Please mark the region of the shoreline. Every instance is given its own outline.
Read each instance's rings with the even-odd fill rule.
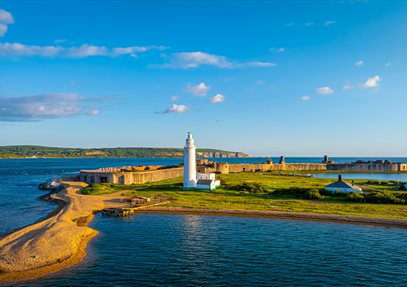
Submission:
[[[38,199],[43,201],[52,203],[52,204],[56,205],[56,209],[50,212],[45,216],[35,221],[28,225],[20,227],[17,228],[7,232],[4,234],[0,235],[0,240],[1,240],[13,233],[17,232],[25,228],[35,224],[40,223],[58,214],[66,204],[66,202],[62,200],[50,197],[53,193],[51,190],[49,193],[39,196]]]
[[[41,196],[40,199],[51,202],[59,206],[43,218],[25,227],[19,228],[0,237],[0,244],[2,247],[0,250],[0,284],[7,282],[15,282],[36,279],[71,267],[81,262],[86,255],[86,251],[89,241],[97,235],[97,231],[88,227],[94,216],[94,210],[99,210],[104,207],[104,197],[98,199],[86,198],[79,193],[84,184],[76,182],[64,182],[64,189],[57,193],[49,193]],[[59,244],[52,244],[56,242]]]
[[[83,260],[87,254],[86,250],[88,245],[89,241],[98,235],[98,232],[94,229],[94,233],[82,239],[82,240],[78,246],[78,251],[70,257],[60,262],[54,263],[50,265],[47,265],[34,269],[23,271],[0,273],[0,283],[9,282],[27,281],[32,280],[38,279],[44,276],[52,274],[74,266],[74,265],[78,264],[83,261]],[[91,218],[89,222],[92,220]]]
[[[58,206],[54,211],[50,212],[47,216],[28,226],[17,229],[0,237],[0,245],[4,247],[0,252],[0,282],[15,282],[36,279],[71,267],[79,263],[85,258],[87,246],[91,239],[98,235],[98,231],[87,226],[93,220],[94,214],[107,206],[120,206],[119,194],[93,196],[83,195],[79,193],[84,183],[64,181],[64,189],[58,193],[49,193],[39,197],[43,200],[51,202]],[[177,207],[162,207],[154,206],[139,210],[136,214],[186,214],[212,216],[231,216],[265,218],[344,224],[362,225],[389,228],[407,229],[407,219],[393,219],[325,214],[275,211],[198,209]],[[39,257],[38,262],[33,263],[34,258]],[[58,242],[58,245],[52,245],[53,240]],[[45,258],[39,258],[45,254]]]
[[[307,213],[294,212],[274,211],[242,210],[225,210],[203,209],[188,208],[168,207],[154,207],[141,210],[135,214],[187,214],[194,215],[217,216],[229,216],[246,217],[263,218],[284,219],[300,221],[320,222],[346,224],[371,226],[392,228],[407,229],[407,220],[399,219],[392,219],[368,217],[352,216],[348,216],[329,214]]]

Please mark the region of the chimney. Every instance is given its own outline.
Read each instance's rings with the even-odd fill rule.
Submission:
[[[285,164],[285,160],[284,156],[281,156],[279,162],[279,164]]]
[[[342,175],[338,175],[338,181],[342,181]]]

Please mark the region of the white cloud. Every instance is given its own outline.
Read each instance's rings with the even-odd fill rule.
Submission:
[[[35,56],[50,57],[55,56],[60,52],[62,48],[55,46],[33,46],[35,45],[28,46],[23,44],[17,43],[0,43],[0,56]]]
[[[213,104],[224,102],[225,98],[224,95],[217,93],[219,94],[217,94],[211,98],[210,99],[209,101],[212,103],[215,103]]]
[[[354,65],[358,67],[360,67],[364,65],[364,61],[360,60],[356,61]]]
[[[283,53],[287,50],[286,49],[282,47],[278,48],[274,47],[275,48],[270,48],[269,50],[270,52],[279,53]]]
[[[104,46],[98,46],[86,44],[85,44],[78,47],[62,48],[59,50],[68,57],[79,58],[94,56],[107,56],[109,53],[109,49]]]
[[[309,96],[302,96],[301,100],[302,98],[302,101],[308,101],[312,98]]]
[[[229,68],[233,65],[223,56],[220,56],[198,51],[199,52],[188,52],[176,53],[171,56],[170,63],[162,65],[162,67],[175,68],[183,68],[187,69],[192,68],[196,68],[203,65],[214,66],[222,68]]]
[[[196,52],[186,52],[176,53],[172,54],[169,58],[169,62],[164,64],[158,65],[153,66],[155,67],[168,68],[173,68],[190,69],[197,68],[203,66],[212,66],[220,68],[228,68],[230,69],[235,68],[258,67],[272,67],[276,64],[269,62],[254,61],[248,62],[232,62],[228,60],[225,56],[216,55],[198,51]]]
[[[129,55],[134,56],[138,53],[146,52],[154,49],[161,50],[166,48],[162,46],[147,46],[143,47],[139,46],[116,48],[110,49],[104,46],[99,46],[87,44],[84,44],[80,46],[65,47],[57,45],[40,46],[34,45],[27,45],[19,43],[0,43],[0,56],[7,57],[32,57],[36,56],[41,57],[55,57],[76,58],[80,58],[96,56],[119,57],[117,56]]]
[[[164,50],[168,48],[164,46],[133,46],[131,47],[123,47],[113,48],[112,50],[112,54],[115,56],[127,55],[131,55],[133,57],[138,57],[136,56],[140,53],[143,53],[152,50]]]
[[[324,26],[330,26],[336,23],[336,20],[328,20],[330,21],[326,21],[324,24]]]
[[[171,96],[170,99],[171,101],[175,101],[179,100],[180,97],[178,96]]]
[[[235,65],[237,67],[242,67],[240,68],[249,67],[273,67],[277,64],[270,62],[266,62],[255,61],[251,62],[243,63]]]
[[[210,86],[207,85],[203,82],[200,83],[196,85],[193,85],[189,83],[186,88],[187,91],[192,94],[198,96],[206,96],[209,90],[210,90]]]
[[[80,114],[81,109],[80,107],[80,103],[82,99],[78,94],[72,93],[58,93],[56,94],[52,94],[18,97],[0,97],[0,121],[34,121],[52,118],[66,117]]]
[[[334,90],[328,86],[324,86],[326,87],[320,87],[315,90],[317,94],[324,95],[326,95],[334,93]]]
[[[370,78],[363,84],[363,88],[373,88],[378,87],[379,83],[381,80],[380,76],[376,75],[377,76],[374,76]]]
[[[0,23],[7,24],[12,24],[14,23],[14,19],[11,13],[3,9],[0,9]]]
[[[350,84],[345,84],[343,88],[345,90],[353,89],[353,86]]]
[[[284,26],[291,27],[295,26],[295,23],[293,22],[289,22],[291,23],[288,23]]]
[[[0,9],[0,37],[3,37],[6,33],[8,30],[8,25],[12,24],[14,23],[14,19],[11,13],[3,9]]]
[[[6,33],[8,30],[8,26],[4,24],[1,24],[0,22],[0,37],[3,37]]]
[[[183,113],[189,110],[189,107],[188,107],[184,105],[173,104],[162,113]]]
[[[393,66],[392,65],[392,63],[390,62],[388,62],[384,65],[387,67]]]
[[[315,23],[313,22],[306,22],[305,25],[306,27],[310,27],[315,25]]]
[[[100,114],[100,111],[97,109],[93,109],[89,111],[86,113],[86,114],[90,116],[96,116]]]
[[[94,107],[90,108],[90,104],[93,106],[105,100],[110,100],[106,97],[85,98],[75,93],[54,93],[52,94],[46,94],[30,96],[22,96],[14,97],[0,96],[0,121],[12,121],[16,122],[33,121],[68,117],[82,115],[88,115],[95,116],[99,114],[99,109]]]

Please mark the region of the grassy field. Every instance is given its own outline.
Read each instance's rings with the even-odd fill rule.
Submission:
[[[165,197],[171,198],[171,202],[165,205],[171,207],[194,208],[220,210],[248,210],[271,211],[306,212],[325,214],[362,216],[369,217],[407,219],[407,205],[401,204],[377,204],[361,202],[351,202],[346,199],[346,195],[341,194],[333,195],[322,193],[323,187],[336,180],[330,179],[322,179],[303,177],[280,176],[269,173],[240,173],[218,176],[223,186],[215,191],[182,191],[182,178],[175,179],[149,184],[128,186],[108,184],[98,184],[84,189],[83,193],[96,195],[117,192],[129,197],[140,195],[154,198]],[[364,180],[355,180],[355,184],[367,190],[396,194],[407,195],[398,191],[398,186],[390,182],[371,182]],[[319,190],[323,195],[318,199],[305,199],[302,192],[307,189]],[[261,186],[261,191],[255,190],[248,191],[241,188],[242,183],[249,186]]]

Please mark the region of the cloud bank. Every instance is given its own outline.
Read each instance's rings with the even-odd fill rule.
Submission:
[[[49,94],[29,96],[13,97],[0,97],[0,121],[24,122],[29,121],[38,121],[47,119],[51,119],[69,117],[84,114],[95,116],[99,114],[99,109],[93,109],[86,111],[85,99],[76,93],[56,93],[54,94]]]
[[[195,52],[186,52],[176,53],[172,54],[169,58],[169,62],[161,65],[157,65],[154,67],[169,68],[173,68],[190,69],[197,68],[203,66],[211,66],[221,68],[226,68],[231,69],[235,68],[256,67],[272,67],[276,64],[269,62],[254,61],[246,62],[233,62],[228,59],[224,56],[216,55],[207,53],[205,52],[197,51]]]
[[[143,53],[152,50],[163,50],[167,48],[163,46],[139,46],[123,47],[109,48],[105,46],[97,46],[89,44],[84,44],[80,46],[65,47],[57,45],[40,46],[36,45],[27,45],[19,43],[0,43],[0,57],[52,57],[75,58],[82,58],[95,56],[116,57],[125,55],[129,55],[136,58],[139,53]]]

